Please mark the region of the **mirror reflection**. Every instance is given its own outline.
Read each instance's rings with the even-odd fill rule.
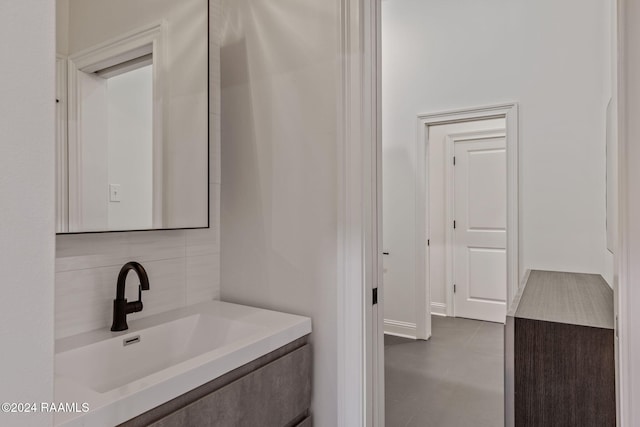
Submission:
[[[208,0],[57,0],[57,91],[56,95],[57,117],[57,232],[65,233],[208,227]]]

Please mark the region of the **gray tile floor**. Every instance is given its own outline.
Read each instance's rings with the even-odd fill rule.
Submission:
[[[427,341],[417,341],[385,335],[385,371],[386,427],[503,427],[503,325],[459,318],[433,317],[432,323],[432,338]]]

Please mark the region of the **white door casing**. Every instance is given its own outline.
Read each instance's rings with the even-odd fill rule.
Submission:
[[[519,194],[520,184],[519,175],[520,163],[519,154],[518,103],[510,103],[497,105],[418,115],[417,157],[416,172],[416,231],[416,289],[427,288],[427,296],[430,292],[426,275],[427,253],[427,233],[420,233],[419,230],[427,230],[428,218],[428,193],[425,187],[428,169],[427,147],[429,146],[429,128],[438,125],[459,123],[500,118],[505,119],[506,150],[507,206],[506,260],[507,264],[507,301],[511,301],[516,294],[522,279],[519,240]],[[447,281],[450,285],[447,291],[447,311],[453,304],[453,284],[452,279]],[[431,309],[426,300],[422,300],[416,291],[417,304],[424,304],[424,311],[427,316],[431,316]],[[448,272],[453,270],[448,267]]]
[[[504,132],[494,134],[479,134],[451,138],[454,147],[453,214],[453,281],[456,287],[454,307],[456,316],[503,323],[506,315],[507,284],[506,233],[507,220],[506,197],[506,146]]]
[[[68,126],[67,107],[67,58],[61,55],[57,55],[56,58],[56,232],[61,233],[68,232],[68,209],[69,205],[68,196],[68,175],[67,130]]]
[[[341,427],[380,427],[384,425],[384,371],[383,316],[384,291],[381,286],[381,257],[378,239],[381,219],[380,155],[381,151],[380,112],[380,0],[340,0],[339,48],[340,52],[340,88],[338,134],[338,183],[340,196],[338,200],[338,291],[337,300],[338,322],[338,361],[337,365],[338,391],[337,425]],[[373,305],[373,288],[378,288],[378,305]]]

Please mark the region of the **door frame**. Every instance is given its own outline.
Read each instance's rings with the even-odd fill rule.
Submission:
[[[68,123],[69,125],[67,108],[68,102],[68,91],[67,82],[68,78],[67,67],[67,57],[62,55],[57,54],[56,57],[56,233],[64,233],[68,232],[69,189],[68,180],[68,148],[67,143]]]
[[[485,130],[473,132],[458,133],[447,136],[445,146],[446,159],[445,160],[445,181],[444,185],[445,201],[445,217],[449,225],[455,221],[455,172],[454,165],[448,159],[454,158],[455,152],[455,143],[473,140],[477,140],[504,137],[506,142],[506,127],[501,129]],[[445,273],[446,283],[449,284],[446,288],[446,310],[447,316],[457,317],[456,313],[455,294],[453,288],[455,281],[455,236],[453,227],[447,227],[445,235]],[[427,225],[429,220],[428,216],[430,208],[428,201],[427,208]],[[509,305],[509,300],[507,294],[507,305]]]
[[[429,238],[428,219],[429,196],[427,182],[428,177],[429,127],[439,125],[500,118],[505,118],[505,127],[507,158],[507,308],[519,289],[521,275],[519,214],[520,210],[519,147],[518,106],[516,102],[501,104],[417,115],[418,126],[416,174],[416,272],[415,291],[417,319],[416,329],[427,328],[430,336],[431,310],[430,285],[427,272],[429,255],[427,242]],[[448,316],[453,316],[453,268],[451,254],[448,253],[447,273],[446,312]],[[447,236],[448,252],[452,249],[452,237],[449,229]],[[452,215],[451,200],[447,200],[447,215]],[[445,191],[446,195],[450,190],[446,187]]]
[[[337,427],[384,427],[384,354],[383,315],[384,291],[382,287],[381,232],[382,216],[381,167],[381,110],[380,99],[381,89],[380,70],[381,0],[338,0],[339,25],[338,32],[338,66],[339,80],[338,93],[337,172],[338,204],[337,309]],[[373,303],[373,290],[377,290],[378,304]]]
[[[633,219],[640,210],[640,192],[635,184],[638,178],[637,167],[640,157],[636,142],[640,133],[636,120],[629,119],[639,112],[638,98],[640,93],[640,82],[637,76],[640,61],[637,53],[640,37],[636,24],[640,17],[640,9],[630,0],[616,0],[617,61],[618,131],[618,230],[617,252],[614,256],[614,289],[617,293],[618,315],[615,322],[617,349],[618,376],[617,380],[618,426],[635,426],[640,418],[637,402],[640,385],[640,371],[632,368],[640,353],[640,335],[636,332],[640,327],[640,316],[635,308],[640,302],[640,295],[632,284],[640,280],[640,269],[638,265],[640,232]]]
[[[154,229],[161,228],[163,221],[163,105],[164,93],[162,89],[164,79],[165,57],[167,24],[164,20],[148,24],[75,53],[67,58],[67,79],[68,101],[67,159],[68,187],[67,232],[83,232],[82,187],[83,180],[82,159],[83,154],[82,127],[82,96],[79,83],[80,73],[92,73],[104,66],[130,59],[137,54],[146,54],[150,48],[153,57],[152,82],[153,104],[152,140],[153,158],[152,194],[153,214],[152,223]]]
[[[343,427],[384,426],[383,346],[372,344],[382,332],[382,310],[365,309],[370,302],[370,289],[373,284],[363,278],[363,271],[377,271],[381,264],[378,254],[369,252],[365,257],[361,248],[380,232],[378,227],[358,228],[350,238],[348,226],[350,217],[359,223],[379,212],[381,197],[379,178],[362,171],[362,164],[371,160],[368,153],[380,151],[380,43],[381,25],[380,18],[381,0],[337,0],[340,19],[338,47],[340,77],[338,154],[339,160],[338,188],[340,193],[338,218],[339,230],[338,325],[338,402],[337,425]],[[636,128],[628,129],[627,110],[637,110],[636,105],[627,108],[627,89],[635,89],[638,83],[626,69],[633,69],[628,58],[633,52],[628,46],[635,46],[633,26],[629,25],[640,18],[640,13],[626,0],[616,1],[618,82],[619,170],[619,209],[618,252],[615,261],[618,276],[619,326],[620,347],[619,358],[619,425],[630,426],[638,415],[633,404],[632,389],[640,383],[640,375],[630,373],[631,361],[640,347],[638,340],[631,332],[636,324],[640,326],[640,317],[629,308],[640,299],[639,294],[630,292],[629,284],[633,278],[640,277],[639,269],[631,269],[630,259],[639,253],[630,249],[631,244],[640,241],[640,233],[629,236],[628,212],[631,203],[640,199],[640,192],[629,186],[627,162],[640,161],[640,154],[630,159],[626,157],[631,145],[629,141],[639,133]],[[357,196],[373,192],[378,195],[377,205],[357,206],[358,200]],[[347,269],[353,271],[360,269],[354,280],[348,279]],[[522,269],[522,251],[518,251],[518,266]],[[373,364],[373,353],[377,351],[382,356]],[[348,319],[356,323],[339,323]],[[513,124],[518,125],[516,104],[516,118]],[[635,101],[635,93],[628,98]],[[382,293],[378,296],[384,302]],[[379,329],[372,328],[379,323]]]

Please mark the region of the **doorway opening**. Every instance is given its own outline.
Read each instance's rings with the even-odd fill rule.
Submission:
[[[361,133],[345,133],[350,148],[362,150],[364,193],[368,198],[371,186],[383,202],[361,218],[381,218],[384,224],[365,234],[381,248],[371,259],[383,280],[372,274],[373,285],[380,297],[379,315],[363,316],[369,345],[362,363],[370,371],[366,376],[366,419],[377,425],[395,425],[385,413],[407,413],[410,397],[405,393],[390,406],[390,393],[395,381],[380,374],[389,363],[389,347],[401,348],[404,344],[389,344],[383,353],[378,351],[382,327],[387,330],[388,320],[399,320],[413,338],[409,343],[434,343],[435,333],[429,341],[414,340],[433,306],[425,288],[415,284],[427,281],[427,228],[426,219],[427,188],[416,188],[415,174],[427,171],[425,141],[427,129],[423,122],[416,126],[417,113],[518,100],[512,111],[518,130],[507,123],[507,145],[512,131],[519,136],[522,150],[513,164],[521,170],[522,182],[507,169],[508,195],[515,191],[515,215],[507,207],[507,301],[511,301],[525,269],[540,268],[557,271],[580,271],[600,274],[615,288],[615,256],[608,251],[605,231],[609,224],[605,142],[608,126],[615,132],[618,119],[614,109],[607,113],[607,104],[616,105],[618,86],[617,4],[613,2],[557,4],[548,0],[517,5],[464,3],[453,7],[449,3],[398,1],[344,2],[342,39],[346,61],[343,70],[345,83],[344,100],[346,122]],[[429,401],[439,399],[443,390],[428,391],[428,381],[407,384],[395,382],[396,390],[421,392]],[[406,280],[390,280],[390,264],[396,260],[405,264]],[[417,378],[417,356],[397,369]],[[568,34],[563,23],[572,20],[578,7],[585,16]],[[368,176],[371,151],[384,159],[378,161],[377,177]],[[421,424],[417,416],[399,425],[446,425],[430,417]],[[404,213],[395,224],[389,224],[389,208]],[[401,230],[406,224],[410,231],[390,240],[388,230]],[[475,417],[472,423],[452,423],[448,425],[495,425]],[[463,400],[452,398],[440,406],[455,406],[459,412]],[[518,219],[518,206],[523,220],[514,230],[509,227],[509,218]],[[462,410],[479,414],[485,411],[470,404]],[[392,296],[401,288],[405,289],[402,302]],[[438,377],[445,375],[445,368],[432,370]],[[507,160],[517,153],[507,148]],[[372,300],[365,292],[365,308]],[[424,349],[421,358],[435,351]],[[386,315],[394,310],[401,318]],[[541,38],[539,28],[548,29]],[[416,414],[425,412],[424,408],[416,408]],[[397,185],[389,186],[389,180],[396,180]],[[402,341],[388,335],[389,341]],[[390,168],[389,159],[398,165]],[[519,245],[522,250],[510,255]],[[443,319],[434,317],[434,325]]]
[[[445,137],[448,154],[445,159],[453,159],[452,163],[446,162],[449,177],[445,178],[446,193],[444,198],[449,200],[450,212],[445,219],[447,240],[445,246],[445,264],[452,268],[446,272],[451,275],[453,286],[453,316],[502,323],[506,317],[506,179],[506,145],[504,127],[488,131],[474,130],[468,133],[450,133]],[[478,125],[482,122],[470,122],[469,124]],[[463,125],[458,124],[453,130]],[[436,131],[435,126],[429,131]]]
[[[428,339],[432,334],[432,315],[466,317],[504,323],[507,303],[516,294],[519,284],[519,239],[518,104],[510,103],[498,105],[419,115],[417,119],[416,160],[414,181],[415,195],[415,224],[406,223],[401,216],[407,213],[393,208],[397,204],[386,201],[397,196],[385,191],[384,230],[384,268],[385,294],[390,304],[385,306],[384,333],[414,339]],[[394,240],[406,231],[415,237],[415,269],[413,273],[413,291],[397,285],[411,281],[407,259],[396,247],[403,247]],[[386,165],[383,188],[400,188],[393,170],[403,165],[395,160]],[[456,214],[456,188],[474,196],[475,203],[462,205],[463,198],[458,200],[458,214]],[[474,186],[455,186],[456,177],[461,182],[473,179]],[[452,164],[456,149],[460,151],[457,165]],[[388,152],[385,159],[394,159]],[[497,142],[502,148],[492,148]],[[468,175],[469,166],[473,175]],[[462,233],[466,226],[468,233]]]
[[[415,420],[433,419],[448,425],[469,425],[465,416],[485,415],[487,425],[501,425],[504,410],[503,395],[504,334],[502,325],[506,320],[507,303],[518,290],[518,107],[516,103],[437,113],[418,115],[417,121],[415,190],[416,210],[416,244],[415,305],[416,331],[425,331],[424,335],[399,334],[389,327],[385,305],[385,417],[388,425],[406,422],[406,414],[413,414]],[[389,255],[384,257],[386,296],[394,279],[393,250],[384,242]],[[455,411],[449,402],[454,400],[470,406],[482,402],[483,410]],[[395,212],[386,211],[392,220]]]
[[[57,147],[63,154],[57,170],[58,188],[68,187],[57,201],[59,217],[58,232],[78,232],[96,230],[146,229],[159,227],[163,220],[163,156],[162,83],[164,77],[163,41],[164,23],[153,23],[87,48],[68,57],[58,57],[59,110],[66,110],[59,117],[59,127],[67,131],[66,135],[58,134]]]
[[[416,215],[418,227],[417,248],[424,248],[424,255],[417,253],[425,262],[417,262],[418,268],[425,275],[416,275],[416,299],[420,288],[425,288],[425,305],[418,308],[418,313],[425,313],[423,320],[427,326],[432,315],[450,316],[504,323],[507,306],[517,291],[519,283],[518,194],[518,111],[516,103],[418,116],[419,129],[417,142],[418,162],[416,178]]]

